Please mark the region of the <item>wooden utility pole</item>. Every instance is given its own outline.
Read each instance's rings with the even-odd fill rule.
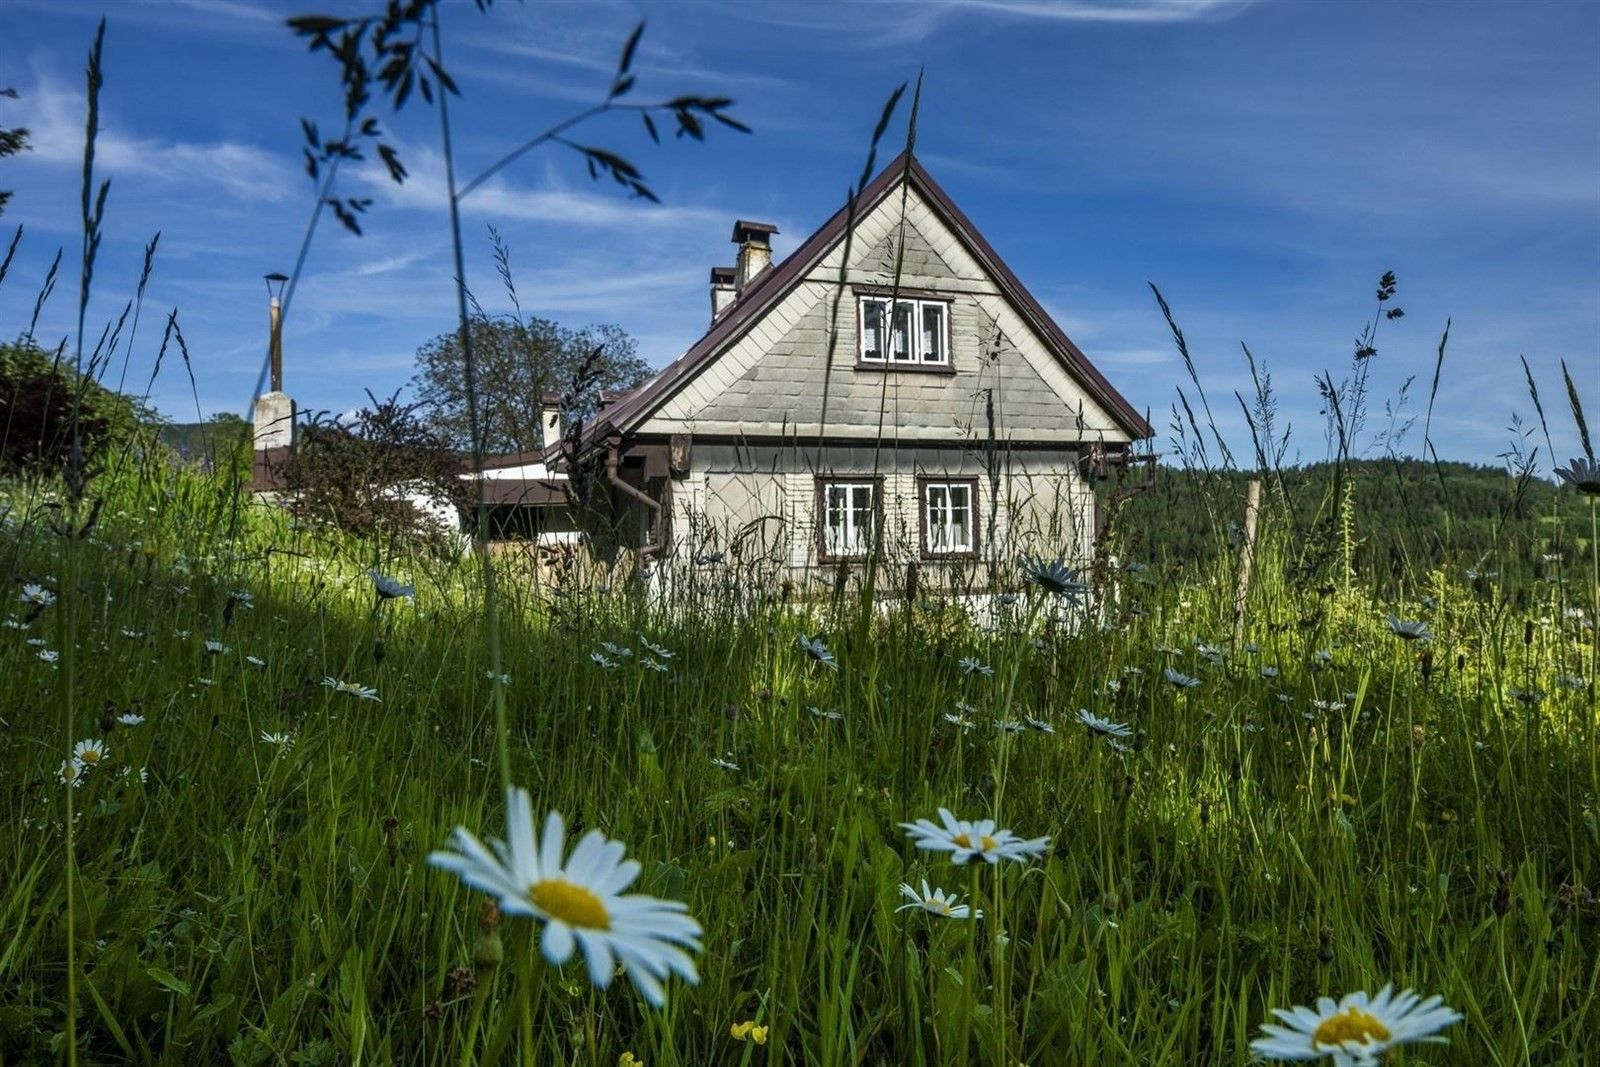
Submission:
[[[1252,574],[1257,535],[1262,483],[1259,479],[1251,479],[1248,484],[1244,526],[1244,534],[1237,579],[1234,610],[1235,645],[1242,643],[1245,630],[1245,617]]]

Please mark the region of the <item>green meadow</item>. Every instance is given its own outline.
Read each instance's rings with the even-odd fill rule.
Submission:
[[[1236,624],[1236,553],[1221,546],[1210,565],[1101,568],[1081,608],[1007,570],[1002,624],[982,631],[933,591],[865,612],[854,595],[799,603],[774,587],[742,607],[631,583],[553,583],[501,560],[490,623],[477,558],[434,559],[298,527],[219,477],[175,468],[153,457],[103,474],[79,504],[42,482],[7,489],[0,549],[8,578],[0,652],[0,1059],[13,1064],[64,1060],[70,1031],[79,1063],[1072,1064],[1243,1064],[1269,1010],[1392,983],[1439,995],[1464,1017],[1436,1044],[1391,1056],[1408,1064],[1583,1064],[1600,1055],[1597,785],[1593,542],[1587,514],[1567,532],[1574,551],[1516,589],[1452,565],[1413,574],[1403,585],[1297,579],[1298,551],[1268,492],[1253,584]],[[657,1010],[623,977],[597,989],[578,959],[556,968],[537,952],[538,920],[485,909],[490,898],[426,861],[460,824],[484,839],[504,833],[501,759],[534,808],[621,841],[643,868],[632,890],[684,902],[703,930],[698,986],[673,978]],[[945,809],[1051,842],[1027,862],[952,866],[948,853],[918,851],[899,826]],[[899,906],[924,879],[983,910],[977,922]],[[379,598],[369,568],[414,587],[414,597]],[[1084,726],[1079,709],[1129,729],[1122,740]],[[1427,628],[1421,641],[1396,635],[1389,615]],[[103,750],[73,771],[73,747],[86,740]],[[832,666],[802,644],[821,637]]]
[[[1600,635],[1600,478],[1571,375],[1565,383],[1585,455],[1554,485],[1539,474],[1557,448],[1524,364],[1545,447],[1518,421],[1507,473],[1399,458],[1399,433],[1363,433],[1372,342],[1395,280],[1387,273],[1345,382],[1324,374],[1330,463],[1285,471],[1269,379],[1255,377],[1253,475],[1226,454],[1180,329],[1156,293],[1205,414],[1174,415],[1161,479],[1120,513],[1093,561],[986,559],[976,568],[991,608],[977,622],[956,599],[875,558],[870,579],[779,582],[724,558],[694,563],[691,581],[530,565],[519,553],[456,551],[384,530],[363,538],[258,501],[245,489],[250,462],[191,427],[215,464],[180,463],[133,400],[97,386],[130,351],[157,242],[150,242],[128,329],[86,323],[106,195],[94,172],[101,37],[90,54],[77,335],[56,350],[0,345],[0,402],[0,905],[0,1064],[493,1064],[676,1067],[751,1065],[1238,1065],[1291,1046],[1337,1067],[1600,1063]],[[309,174],[320,183],[300,262],[326,205],[348,229],[369,202],[330,195],[370,98],[403,103],[423,58],[446,94],[431,3],[388,5],[388,22],[302,17],[295,32],[343,63],[347,139],[325,143],[307,122]],[[641,108],[698,140],[710,124],[744,130],[722,97],[679,97]],[[476,180],[613,104],[632,84],[633,32],[605,102],[529,142]],[[655,199],[626,159],[575,143],[592,172]],[[194,373],[173,311],[152,371]],[[453,171],[449,193],[463,338],[468,299]],[[1242,486],[1262,483],[1256,539],[1243,532]],[[1442,339],[1421,436],[1425,452],[1445,347]],[[1383,987],[1442,999],[1394,1006]],[[902,95],[885,105],[864,175]],[[1263,1024],[1300,1027],[1263,1048]]]

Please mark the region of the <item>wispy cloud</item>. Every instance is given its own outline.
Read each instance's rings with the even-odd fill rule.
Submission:
[[[587,188],[562,186],[554,182],[540,187],[525,185],[498,176],[478,188],[461,203],[465,212],[492,219],[545,223],[562,227],[649,230],[717,229],[737,217],[732,211],[697,205],[655,204],[614,191],[606,183]],[[416,149],[406,157],[412,169],[409,180],[398,186],[371,168],[358,173],[355,178],[390,206],[440,212],[448,202],[441,156],[429,149]]]
[[[95,157],[97,169],[106,177],[133,177],[156,180],[167,186],[220,190],[232,197],[252,202],[280,201],[299,191],[292,168],[284,158],[251,144],[234,141],[199,142],[144,136],[121,127],[118,109],[103,104]],[[18,166],[82,167],[85,103],[83,94],[65,89],[44,79],[24,92],[30,107],[29,126],[33,151],[18,157]]]
[[[1250,6],[1255,0],[962,0],[961,0],[943,0],[943,6],[953,9],[967,9],[975,12],[1005,14],[1024,18],[1079,22],[1135,23],[1163,23],[1221,19],[1231,17]]]

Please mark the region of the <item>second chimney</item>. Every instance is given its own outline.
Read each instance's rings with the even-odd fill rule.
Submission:
[[[540,417],[543,448],[549,448],[561,439],[562,431],[560,407],[561,399],[560,395],[555,393],[545,393],[542,398],[540,408]]]
[[[737,295],[736,282],[736,269],[729,267],[713,267],[710,271],[710,285],[712,317],[713,322],[735,301]]]
[[[741,293],[765,270],[771,265],[772,258],[770,236],[778,232],[778,228],[773,224],[743,220],[737,220],[734,227],[732,239],[739,247],[734,271],[736,291]]]

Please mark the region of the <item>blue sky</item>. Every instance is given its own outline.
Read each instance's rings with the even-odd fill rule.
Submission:
[[[494,223],[506,235],[524,308],[566,323],[615,322],[638,338],[643,356],[661,366],[693,342],[707,325],[707,268],[731,263],[734,217],[775,221],[781,258],[843,202],[886,94],[926,69],[918,155],[1079,345],[1138,407],[1150,410],[1164,448],[1175,386],[1188,382],[1145,282],[1160,285],[1184,328],[1219,422],[1243,449],[1235,390],[1248,388],[1241,340],[1270,368],[1302,460],[1326,452],[1314,375],[1344,371],[1382,271],[1397,271],[1405,319],[1384,323],[1372,375],[1377,430],[1383,405],[1414,374],[1408,410],[1421,414],[1445,318],[1454,320],[1432,435],[1442,456],[1491,462],[1505,447],[1512,414],[1533,415],[1517,357],[1531,363],[1562,459],[1579,451],[1557,365],[1565,357],[1600,424],[1600,3],[1452,3],[931,0],[861,4],[750,2],[498,3],[484,16],[463,0],[445,8],[445,57],[464,94],[453,106],[460,170],[472,174],[513,144],[603,95],[621,43],[637,19],[649,20],[637,63],[639,100],[689,92],[731,95],[754,136],[714,128],[707,143],[649,142],[633,116],[602,116],[581,139],[620,150],[641,166],[664,204],[628,201],[558,148],[533,153],[465,202],[469,281],[489,310],[504,308],[486,231]],[[196,383],[169,360],[151,397],[172,418],[247,408],[266,343],[266,272],[290,269],[313,197],[299,161],[301,115],[332,125],[340,112],[333,71],[282,27],[287,14],[376,10],[378,0],[0,0],[0,81],[23,95],[0,103],[0,123],[33,128],[35,150],[0,164],[0,187],[16,190],[0,230],[26,227],[22,247],[0,294],[0,336],[21,333],[57,247],[70,266],[43,313],[38,336],[50,345],[73,329],[84,58],[99,16],[108,17],[99,166],[113,184],[90,324],[114,318],[133,291],[145,242],[163,235],[128,381],[148,378],[167,311],[179,309]],[[342,411],[408,382],[417,345],[452,326],[454,311],[436,114],[416,100],[389,124],[414,177],[397,188],[373,170],[350,172],[346,193],[376,198],[363,239],[326,226],[318,236],[286,328],[286,385],[304,408]],[[1420,424],[1399,450],[1421,451]]]

